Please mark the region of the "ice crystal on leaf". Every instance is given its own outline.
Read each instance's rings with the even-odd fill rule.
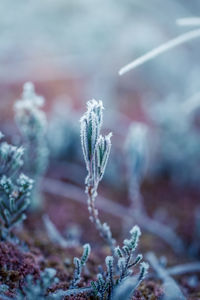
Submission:
[[[0,144],[0,165],[1,163],[0,172],[0,231],[1,239],[6,239],[11,233],[12,228],[25,219],[25,212],[30,202],[30,195],[32,188],[33,180],[23,174],[19,174],[20,169],[23,164],[22,156],[23,154],[23,148],[10,145],[5,142]]]
[[[112,237],[112,234],[109,227],[106,223],[102,224],[98,216],[98,211],[95,206],[95,199],[97,195],[97,190],[99,183],[102,179],[105,171],[111,148],[111,140],[112,132],[105,136],[102,136],[100,133],[102,125],[103,113],[103,105],[102,101],[97,101],[93,99],[87,103],[87,112],[83,116],[80,121],[81,125],[81,143],[87,170],[88,174],[85,181],[86,185],[86,192],[88,196],[88,208],[90,215],[90,219],[95,225],[100,234],[106,241],[110,247],[113,253],[113,250],[115,245],[115,241]]]

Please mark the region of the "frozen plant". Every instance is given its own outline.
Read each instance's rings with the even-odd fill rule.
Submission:
[[[30,82],[26,82],[23,87],[23,91],[21,99],[17,100],[15,105],[16,121],[22,136],[25,149],[25,165],[24,167],[26,171],[35,181],[33,190],[32,195],[31,207],[34,209],[41,207],[41,197],[39,193],[39,187],[41,179],[47,167],[48,159],[48,151],[46,139],[46,129],[47,125],[45,113],[40,109],[44,104],[44,97],[38,96],[35,92],[34,85]]]
[[[1,232],[1,237],[6,238],[10,233],[11,229],[26,218],[25,212],[28,207],[30,203],[30,194],[32,189],[33,181],[22,173],[16,181],[16,182],[6,176],[2,176],[0,183],[0,198],[1,196],[0,204]]]
[[[16,300],[20,300],[24,299],[24,295],[25,293],[27,299],[31,299],[36,300],[38,299],[41,300],[45,299],[50,300],[57,299],[61,299],[63,298],[59,297],[59,293],[58,291],[58,295],[51,295],[51,293],[48,293],[50,288],[54,285],[59,282],[58,278],[56,278],[56,270],[52,268],[46,268],[42,273],[41,271],[40,278],[36,282],[34,281],[32,275],[28,275],[26,278],[25,283],[23,289],[23,293],[19,290],[16,295]]]
[[[102,300],[120,299],[122,298],[117,298],[118,292],[121,293],[121,289],[124,289],[124,284],[129,282],[129,286],[128,291],[126,286],[126,294],[128,293],[130,298],[134,293],[141,282],[144,278],[147,273],[149,267],[147,263],[143,262],[141,264],[142,256],[140,253],[135,257],[134,253],[137,247],[141,233],[138,226],[134,226],[130,232],[131,236],[130,239],[125,239],[122,247],[118,246],[114,248],[114,255],[105,257],[105,261],[106,269],[101,266],[99,268],[99,272],[95,281],[92,281],[90,285],[82,288],[78,287],[77,285],[80,281],[82,268],[86,263],[90,253],[90,247],[87,243],[84,247],[83,255],[81,259],[74,257],[74,263],[75,267],[73,279],[72,279],[70,288],[66,291],[59,292],[64,296],[70,296],[75,297],[82,294],[87,295],[95,296],[97,299]],[[140,270],[137,274],[133,274],[133,268],[140,263]]]
[[[26,216],[25,212],[30,202],[30,194],[32,189],[33,181],[24,174],[18,174],[21,167],[23,163],[22,157],[23,153],[23,149],[10,145],[5,142],[0,144],[0,203],[0,235],[1,239],[6,239],[10,236],[12,228],[24,220]]]
[[[106,266],[106,272],[102,272],[97,275],[97,280],[91,283],[93,291],[98,298],[102,300],[104,299],[109,300],[111,299],[115,288],[127,278],[132,275],[132,268],[141,261],[142,257],[140,254],[134,259],[133,254],[136,248],[141,234],[138,226],[134,226],[130,232],[132,238],[124,240],[124,244],[123,247],[115,247],[116,241],[112,238],[112,234],[108,225],[104,223],[102,224],[98,216],[98,211],[95,206],[95,198],[96,200],[98,186],[103,176],[109,156],[111,147],[111,133],[104,137],[100,133],[103,115],[103,105],[101,101],[92,100],[87,103],[87,111],[80,120],[81,124],[81,140],[84,157],[88,174],[85,181],[86,185],[86,192],[88,196],[88,208],[90,215],[90,219],[95,225],[100,234],[106,241],[111,248],[112,256],[107,256],[105,260]],[[133,287],[132,291],[133,293],[135,289],[144,277],[148,268],[147,264],[141,263],[140,274],[137,280],[137,284]],[[76,267],[79,271],[80,264],[76,260]]]
[[[88,208],[90,216],[90,220],[94,223],[96,228],[99,232],[102,237],[103,237],[110,247],[113,253],[116,241],[112,238],[112,234],[109,226],[105,223],[102,224],[98,216],[98,211],[95,206],[95,198],[96,200],[98,186],[103,177],[109,156],[111,148],[111,138],[112,134],[110,133],[105,136],[101,136],[100,131],[102,126],[103,110],[103,105],[102,101],[97,101],[93,99],[87,103],[87,112],[83,116],[80,121],[81,125],[81,140],[82,148],[88,174],[85,181],[86,187],[86,192],[88,196]]]
[[[91,248],[89,244],[85,244],[83,247],[83,253],[81,259],[74,257],[74,266],[75,266],[73,278],[70,284],[70,289],[77,288],[77,286],[81,279],[81,275],[83,268],[86,264],[90,254],[91,250]]]
[[[182,241],[173,230],[173,229],[166,225],[160,222],[149,217],[146,211],[143,201],[142,195],[140,190],[140,186],[143,178],[145,174],[146,166],[148,158],[148,131],[147,126],[141,123],[134,122],[131,127],[128,135],[126,144],[128,161],[127,162],[129,173],[129,196],[131,200],[130,214],[133,219],[133,222],[135,222],[142,228],[164,240],[174,251],[179,253],[185,251],[185,246]]]
[[[113,295],[117,295],[119,289],[123,286],[124,282],[128,279],[132,280],[132,285],[130,290],[129,288],[129,296],[132,296],[134,292],[138,286],[144,278],[147,272],[148,268],[148,264],[143,261],[140,265],[140,270],[139,274],[133,276],[132,268],[142,261],[142,255],[138,254],[135,258],[134,253],[138,244],[141,233],[138,226],[134,226],[130,232],[132,238],[128,239],[125,239],[122,247],[117,246],[115,249],[115,257],[111,256],[107,256],[105,260],[106,266],[106,272],[98,273],[96,281],[91,283],[96,296],[101,300],[108,300],[113,299]]]
[[[3,300],[13,300],[11,299],[21,300],[25,299],[30,300],[59,300],[63,299],[62,295],[60,295],[60,291],[58,290],[57,292],[51,293],[49,289],[59,282],[59,280],[56,276],[56,270],[52,268],[46,268],[45,270],[40,273],[40,277],[38,280],[34,280],[33,276],[31,275],[27,275],[22,289],[18,288],[14,296],[14,298],[9,296],[6,296],[6,290],[7,292],[6,286],[4,289],[0,289],[3,291],[0,295],[1,296]]]
[[[24,153],[24,149],[21,147],[17,147],[10,145],[9,144],[5,142],[1,142],[0,147],[0,176],[1,178],[4,174],[5,175],[8,177],[14,177],[19,170],[22,166],[23,165],[23,161],[22,157]],[[0,141],[3,137],[3,135],[0,131]]]

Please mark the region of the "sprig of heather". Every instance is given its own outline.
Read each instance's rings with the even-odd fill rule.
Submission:
[[[38,96],[35,92],[34,86],[31,82],[26,82],[23,87],[23,92],[21,98],[16,102],[15,107],[15,112],[16,122],[22,136],[25,149],[25,161],[24,170],[35,180],[32,196],[31,207],[35,209],[41,207],[41,197],[39,193],[39,187],[41,179],[47,167],[48,161],[48,151],[46,139],[46,131],[47,125],[45,113],[40,109],[44,104],[44,97]]]
[[[124,295],[128,296],[124,299],[131,299],[131,298],[138,287],[145,277],[148,271],[149,266],[146,262],[141,262],[142,258],[141,254],[136,255],[135,257],[134,253],[137,247],[141,233],[138,226],[134,226],[130,232],[130,239],[124,240],[122,247],[118,246],[114,248],[114,255],[105,257],[105,269],[101,266],[99,267],[100,271],[97,275],[95,280],[91,282],[89,286],[81,288],[82,287],[77,286],[81,279],[81,275],[82,269],[85,265],[88,259],[90,252],[90,248],[89,244],[85,244],[81,260],[75,256],[74,261],[75,266],[73,278],[70,284],[70,288],[66,291],[59,291],[64,296],[68,296],[75,297],[79,295],[84,294],[90,296],[95,296],[95,299],[104,300],[109,300],[113,299],[118,300],[123,298],[117,297],[120,295]],[[140,263],[140,268],[139,273],[133,274],[133,268]]]
[[[121,290],[124,290],[124,283],[130,278],[128,292],[127,287],[125,288],[127,296],[131,297],[138,286],[144,278],[148,270],[148,264],[144,262],[141,263],[142,257],[141,253],[135,257],[134,253],[137,247],[141,233],[138,226],[134,226],[130,232],[131,236],[129,239],[124,240],[122,247],[118,246],[114,249],[114,256],[107,256],[105,260],[106,268],[106,272],[98,273],[96,281],[91,283],[94,292],[97,297],[102,300],[104,299],[109,300],[121,293]],[[140,264],[140,270],[138,274],[133,276],[133,267],[140,263]],[[121,299],[120,297],[115,299]]]
[[[11,237],[11,232],[13,227],[24,220],[26,216],[25,212],[29,205],[30,201],[30,195],[32,188],[33,184],[33,180],[23,174],[19,175],[19,171],[23,163],[22,157],[23,153],[23,148],[20,147],[18,148],[4,142],[0,144],[0,203],[0,237],[2,240]],[[2,138],[2,133],[0,135]]]
[[[1,178],[4,174],[5,175],[9,177],[14,177],[18,171],[22,166],[23,165],[23,161],[22,157],[24,153],[24,149],[21,147],[17,147],[7,144],[9,143],[3,142],[0,145],[0,176]],[[3,136],[0,132],[0,140]]]
[[[90,255],[91,249],[91,248],[89,244],[85,244],[83,247],[83,253],[81,258],[74,257],[74,266],[75,266],[73,278],[70,284],[70,288],[73,289],[77,288],[77,286],[81,279],[81,276],[83,268],[86,264]]]
[[[90,100],[87,104],[87,111],[80,120],[81,126],[81,140],[82,148],[88,174],[85,181],[86,187],[86,192],[88,196],[88,208],[90,216],[90,220],[94,223],[96,228],[108,244],[113,253],[115,245],[115,241],[112,237],[112,234],[109,226],[105,223],[102,224],[98,216],[98,211],[95,206],[95,198],[96,200],[98,186],[103,177],[110,153],[111,147],[111,140],[112,132],[105,136],[102,136],[100,133],[102,125],[103,113],[103,105],[102,101]]]

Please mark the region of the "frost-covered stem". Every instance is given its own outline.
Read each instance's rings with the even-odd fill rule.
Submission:
[[[111,256],[107,256],[105,261],[106,263],[108,278],[109,286],[108,291],[108,295],[109,299],[108,297],[109,300],[111,296],[112,298],[113,286],[114,288],[113,275],[113,266],[114,258]]]
[[[190,31],[186,33],[180,35],[157,47],[143,55],[138,58],[130,63],[126,65],[119,70],[119,75],[122,75],[139,66],[155,58],[159,55],[168,51],[184,43],[196,38],[200,37],[200,29],[195,29],[197,30]]]
[[[128,269],[129,263],[131,259],[131,251],[128,256],[127,255],[125,265],[122,272],[120,276],[120,281],[122,281],[126,276],[127,271]]]
[[[42,190],[54,196],[65,198],[76,202],[81,204],[85,204],[85,201],[82,196],[82,189],[72,184],[53,179],[47,178],[46,177],[44,181],[43,179]],[[127,215],[127,211],[128,211],[125,206],[121,205],[101,196],[102,195],[98,195],[98,200],[100,200],[96,204],[100,210],[105,212],[112,216],[116,217],[120,219],[123,219],[123,215]]]
[[[99,223],[98,212],[98,211],[95,207],[95,202],[96,192],[92,186],[90,186],[86,188],[86,192],[88,195],[88,210],[90,215],[90,219],[91,221],[97,223],[95,224]]]
[[[81,258],[74,257],[74,266],[75,266],[73,278],[70,284],[70,288],[74,289],[77,288],[77,284],[80,282],[81,278],[81,274],[84,266],[85,266],[90,254],[91,250],[91,248],[89,244],[85,244],[83,247],[83,253]]]
[[[180,26],[200,26],[200,18],[198,17],[190,17],[186,18],[181,18],[176,20],[176,24]]]
[[[140,229],[136,224],[130,231],[131,235],[131,239],[129,240],[125,239],[124,241],[124,245],[121,249],[119,246],[115,249],[115,253],[118,258],[118,266],[120,273],[119,282],[122,282],[129,274],[129,270],[140,262],[142,258],[142,256],[140,253],[133,261],[133,254],[135,250],[137,247],[141,233]]]
[[[86,187],[86,192],[88,196],[88,210],[90,215],[90,219],[92,223],[94,223],[96,228],[99,232],[100,236],[104,239],[109,246],[111,250],[112,254],[114,254],[115,245],[116,243],[112,236],[110,229],[101,222],[98,216],[98,211],[95,206],[95,199],[97,195],[97,193],[94,187],[93,186],[90,186]]]
[[[90,220],[94,223],[96,228],[100,234],[106,241],[110,247],[112,252],[114,253],[115,240],[112,238],[112,234],[109,226],[105,223],[102,224],[98,217],[98,211],[95,206],[95,200],[97,193],[98,186],[103,177],[110,153],[111,147],[111,140],[112,132],[105,136],[101,136],[100,132],[102,124],[103,110],[103,103],[100,101],[92,100],[87,102],[87,111],[80,120],[81,126],[81,140],[82,148],[88,174],[85,181],[86,187],[86,192],[88,196],[88,208],[90,216]]]
[[[63,296],[61,297],[68,296],[77,296],[83,294],[93,294],[93,290],[92,287],[85,287],[81,288],[71,289],[71,288],[67,290],[59,290],[53,293],[51,293],[51,295],[55,295],[56,296],[59,292],[59,296]]]

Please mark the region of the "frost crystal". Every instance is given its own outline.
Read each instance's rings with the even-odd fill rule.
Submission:
[[[95,225],[100,234],[106,241],[110,247],[113,253],[115,244],[115,240],[112,238],[112,234],[109,227],[106,223],[102,224],[98,216],[98,211],[95,207],[95,199],[97,195],[97,190],[99,183],[103,177],[109,156],[111,148],[111,133],[105,136],[100,135],[101,125],[102,127],[103,111],[103,106],[102,101],[90,100],[87,104],[87,112],[83,116],[80,121],[81,125],[81,143],[87,170],[88,174],[85,181],[86,185],[86,192],[88,196],[88,208],[90,215],[90,219]]]

